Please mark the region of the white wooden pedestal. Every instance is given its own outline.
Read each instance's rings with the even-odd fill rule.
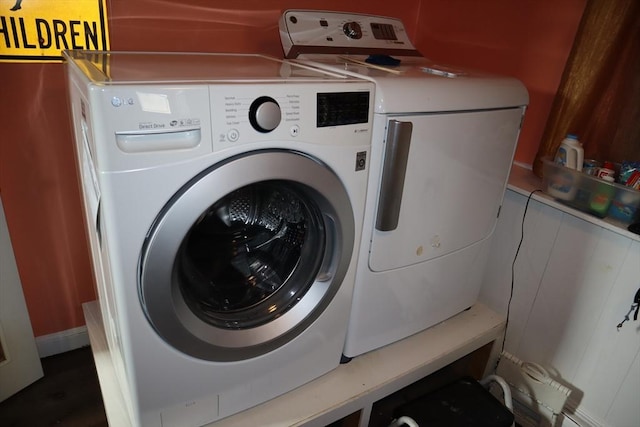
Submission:
[[[479,303],[469,309],[427,330],[383,348],[358,357],[321,377],[288,393],[240,413],[207,425],[211,427],[281,426],[325,426],[350,414],[359,413],[359,426],[367,426],[373,403],[417,381],[503,336],[506,319]],[[107,346],[98,303],[94,301],[83,305],[84,312],[108,420],[111,426],[124,427],[131,425],[126,412]]]

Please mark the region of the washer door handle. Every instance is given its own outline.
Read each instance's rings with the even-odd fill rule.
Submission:
[[[376,229],[380,231],[391,231],[396,229],[398,224],[407,165],[412,132],[412,122],[403,122],[391,119],[388,123],[386,142],[385,154],[379,198],[376,223]]]

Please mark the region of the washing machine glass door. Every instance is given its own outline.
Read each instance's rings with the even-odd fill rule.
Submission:
[[[298,335],[322,313],[338,290],[348,267],[353,248],[354,232],[353,214],[347,193],[338,177],[323,164],[304,155],[283,151],[267,151],[239,157],[208,169],[185,185],[164,208],[151,229],[140,259],[140,295],[147,318],[162,338],[182,352],[204,359],[225,361],[246,359],[275,349]],[[233,183],[224,187],[221,183]]]

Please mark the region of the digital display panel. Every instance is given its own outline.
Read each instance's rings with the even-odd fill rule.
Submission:
[[[367,123],[369,110],[370,96],[370,92],[340,92],[336,93],[317,93],[317,127],[337,126],[361,123]]]
[[[371,28],[374,38],[380,40],[398,40],[394,30],[393,25],[376,23],[371,23]]]

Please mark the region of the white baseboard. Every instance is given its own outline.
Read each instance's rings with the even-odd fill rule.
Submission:
[[[51,334],[40,336],[35,338],[36,344],[40,358],[42,358],[84,347],[89,345],[89,338],[86,325]]]
[[[592,416],[590,413],[579,408],[577,403],[569,399],[562,414],[576,425],[582,427],[605,427],[604,421]]]

